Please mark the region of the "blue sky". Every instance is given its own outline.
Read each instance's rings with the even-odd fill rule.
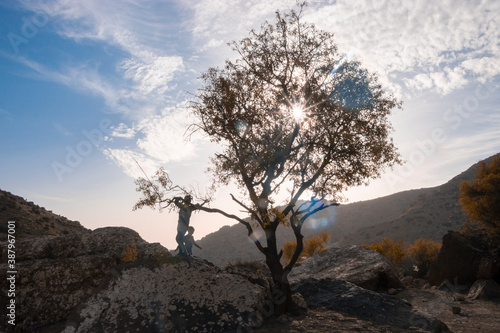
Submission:
[[[210,177],[204,173],[210,157],[218,148],[202,137],[184,138],[186,127],[193,122],[185,103],[199,86],[198,76],[211,66],[222,66],[225,59],[236,56],[224,43],[245,37],[251,28],[257,28],[266,20],[273,20],[275,10],[291,8],[296,1],[104,1],[32,1],[0,2],[0,187],[81,223],[91,229],[104,226],[128,226],[150,242],[159,242],[170,248],[175,246],[176,215],[147,209],[132,212],[131,208],[138,199],[133,179],[142,175],[132,156],[151,174],[162,165],[178,184],[205,187]],[[340,50],[361,61],[366,68],[377,73],[386,88],[404,102],[403,110],[396,110],[391,118],[395,131],[393,135],[406,164],[387,173],[368,187],[354,188],[344,194],[347,202],[371,199],[404,190],[440,185],[478,161],[500,151],[500,25],[498,1],[387,1],[311,1],[303,19],[334,33]],[[192,220],[198,238],[233,222],[217,216],[197,213]],[[234,189],[219,189],[214,205],[237,213],[228,196]]]

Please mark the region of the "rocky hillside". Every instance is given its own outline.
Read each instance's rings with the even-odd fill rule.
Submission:
[[[7,233],[7,221],[16,221],[16,236],[22,238],[26,238],[42,236],[57,236],[73,234],[86,233],[91,231],[82,226],[79,222],[72,221],[62,216],[58,215],[20,197],[0,189],[0,241],[5,240]]]
[[[459,186],[462,181],[469,181],[473,180],[480,163],[476,163],[467,170],[456,176],[446,183],[440,186],[423,190],[421,194],[406,210],[403,214],[394,219],[368,227],[360,228],[355,232],[348,234],[339,242],[341,245],[352,244],[371,243],[375,241],[380,241],[382,237],[389,237],[395,239],[400,239],[407,242],[412,242],[418,238],[422,238],[440,242],[443,236],[450,230],[459,230],[466,220],[466,216],[462,210],[458,202],[459,194]],[[489,162],[494,156],[492,156],[484,161]]]
[[[423,238],[440,242],[443,236],[449,230],[459,230],[466,218],[458,203],[459,185],[464,180],[472,181],[479,165],[475,164],[465,171],[439,187],[410,190],[371,200],[344,205],[323,211],[314,218],[309,219],[304,226],[303,232],[306,238],[324,230],[328,231],[331,237],[330,245],[335,246],[368,243],[379,241],[385,237],[411,242],[419,238]],[[226,226],[214,233],[208,235],[198,241],[203,250],[194,249],[194,254],[222,266],[230,262],[234,262],[240,259],[245,260],[260,260],[264,258],[248,238],[244,227],[238,224],[231,226]],[[294,240],[293,234],[290,229],[282,228],[278,230],[280,246],[285,242]],[[493,156],[485,160],[491,160]]]

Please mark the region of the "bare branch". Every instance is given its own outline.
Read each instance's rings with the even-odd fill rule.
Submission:
[[[219,209],[214,208],[204,207],[200,205],[194,205],[195,209],[196,209],[210,213],[217,213],[222,215],[228,218],[233,219],[244,225],[247,229],[248,233],[248,235],[256,245],[258,249],[259,249],[261,253],[265,254],[265,250],[261,243],[260,242],[255,236],[253,233],[253,230],[250,224],[246,221],[232,214],[229,214]]]

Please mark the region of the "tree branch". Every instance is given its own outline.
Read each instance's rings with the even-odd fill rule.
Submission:
[[[195,209],[203,211],[210,213],[217,213],[222,215],[228,218],[233,219],[244,225],[247,229],[248,233],[248,235],[256,245],[260,252],[264,254],[265,256],[266,252],[265,249],[257,238],[254,236],[252,227],[251,226],[248,222],[232,214],[229,214],[219,209],[214,208],[204,207],[200,205],[192,205],[196,208]]]

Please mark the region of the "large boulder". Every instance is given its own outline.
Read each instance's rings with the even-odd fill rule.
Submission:
[[[172,258],[162,265],[154,261],[148,260],[130,263],[130,267],[123,267],[116,278],[111,281],[108,285],[77,308],[67,322],[63,333],[91,332],[223,332],[234,331],[247,325],[248,317],[262,317],[261,309],[268,295],[267,290],[251,283],[243,277],[227,273],[206,261],[199,259],[187,260]]]
[[[385,257],[373,250],[360,246],[353,245],[353,246],[338,248],[330,248],[297,264],[289,276],[289,280],[292,284],[312,278],[319,279],[329,278],[345,280],[354,284],[360,287],[374,291],[385,290],[392,288],[404,288],[403,284],[398,278],[396,269],[393,266]]]
[[[383,294],[378,293],[361,288],[346,281],[327,278],[321,280],[315,279],[309,279],[301,281],[293,286],[293,291],[302,294],[307,303],[308,307],[312,309],[320,308],[324,308],[361,319],[378,323],[401,329],[408,329],[411,327],[418,327],[423,330],[436,333],[443,332],[450,332],[447,326],[438,319],[428,314],[412,309],[411,305],[401,299]]]
[[[500,258],[497,254],[487,251],[487,245],[478,239],[468,239],[458,232],[450,231],[443,236],[442,246],[436,261],[432,263],[429,273],[429,282],[434,285],[439,285],[446,280],[452,281],[456,284],[461,285],[472,285],[476,280],[483,279],[494,279],[500,283]]]
[[[250,314],[254,316],[259,315],[258,305],[262,308],[263,299],[270,293],[265,288],[251,283],[248,279],[225,272],[202,259],[186,261],[172,256],[167,249],[158,244],[148,244],[134,231],[127,228],[101,228],[85,234],[56,237],[43,237],[27,240],[19,240],[16,245],[15,305],[15,326],[7,325],[5,320],[0,325],[0,331],[8,330],[40,332],[88,332],[95,331],[118,332],[131,331],[148,332],[161,330],[171,332],[206,330],[212,331],[234,329]],[[7,273],[5,246],[4,242],[1,246],[3,259],[0,269]],[[0,289],[7,290],[11,281],[1,278]],[[0,304],[10,303],[7,293],[1,293]]]

